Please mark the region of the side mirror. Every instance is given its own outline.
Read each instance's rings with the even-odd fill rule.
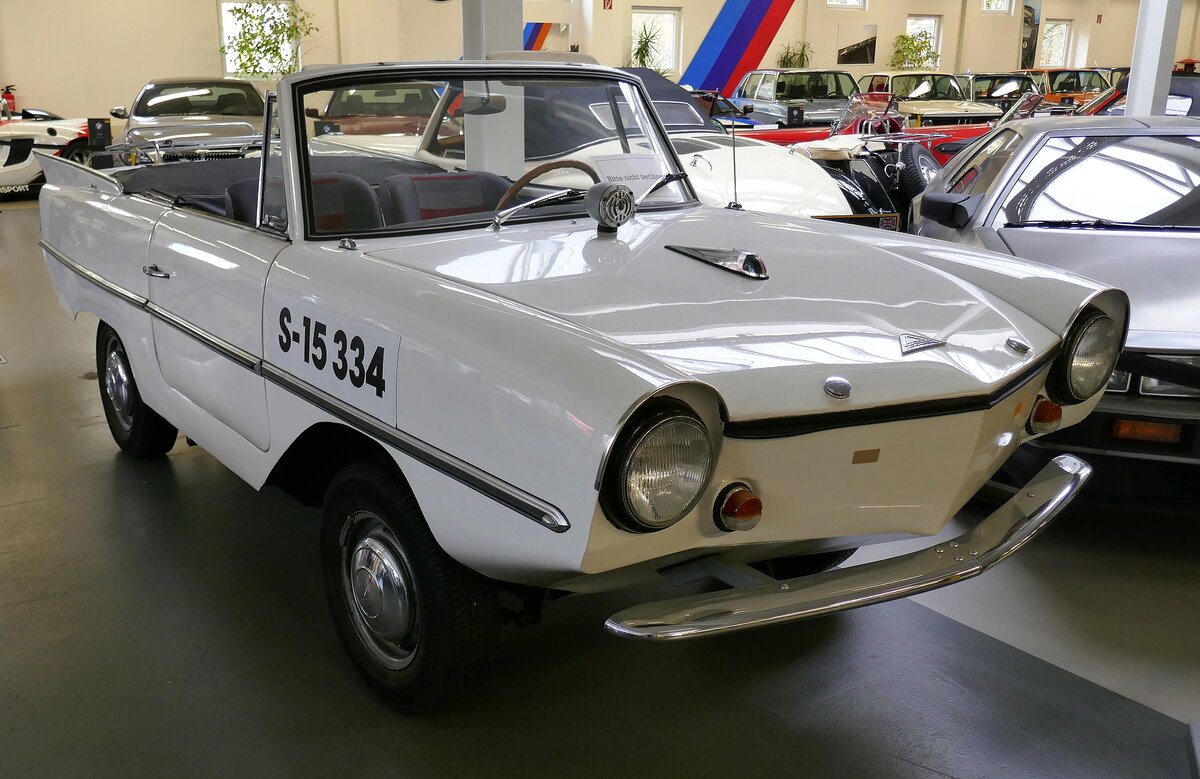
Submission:
[[[926,218],[948,227],[959,229],[966,227],[970,222],[979,201],[978,197],[961,194],[931,192],[927,191],[921,195],[920,215]]]
[[[318,109],[309,107],[305,109],[304,113],[306,117],[311,118],[320,118],[320,113]]]
[[[127,119],[129,115],[125,106],[117,106],[110,109],[110,115],[115,118],[120,119]]]
[[[742,106],[740,110],[743,115],[748,115],[755,110],[753,104],[747,104]]]

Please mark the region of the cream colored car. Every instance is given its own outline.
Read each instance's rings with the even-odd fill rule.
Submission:
[[[955,76],[949,73],[926,71],[882,71],[860,77],[858,84],[860,92],[889,92],[895,94],[898,101],[898,111],[908,117],[911,126],[927,126],[981,123],[997,118],[1003,113],[998,107],[970,100]]]

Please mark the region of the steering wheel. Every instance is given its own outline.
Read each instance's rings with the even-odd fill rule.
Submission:
[[[510,205],[522,189],[539,176],[556,169],[575,169],[586,173],[591,179],[593,183],[599,183],[600,179],[595,170],[587,164],[573,160],[562,160],[549,162],[535,167],[528,171],[513,182],[497,203],[495,210],[499,211]]]

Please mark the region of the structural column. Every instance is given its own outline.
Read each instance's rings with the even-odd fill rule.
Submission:
[[[1135,38],[1125,115],[1161,115],[1165,113],[1166,99],[1181,17],[1182,0],[1141,0]]]
[[[489,52],[504,51],[518,51],[522,49],[523,13],[523,0],[463,0],[463,34],[464,58],[468,60],[483,60]]]

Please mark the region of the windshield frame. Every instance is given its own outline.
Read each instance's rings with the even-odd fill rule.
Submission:
[[[595,80],[598,84],[620,82],[631,87],[643,104],[646,121],[645,132],[655,134],[669,173],[687,173],[645,87],[636,76],[611,68],[570,64],[524,63],[485,64],[459,61],[406,67],[398,66],[340,69],[329,73],[297,74],[287,82],[290,154],[294,160],[292,184],[297,211],[301,216],[300,239],[307,241],[330,241],[345,237],[369,238],[466,231],[491,224],[493,213],[475,220],[444,224],[413,222],[411,226],[390,225],[380,229],[319,232],[314,229],[316,221],[311,188],[303,184],[311,178],[310,161],[304,99],[306,94],[355,86],[366,87],[375,84],[394,84],[401,81],[431,82],[452,81],[555,80]],[[700,202],[687,177],[677,182],[683,197],[677,202],[642,206],[638,211],[653,212],[693,208]],[[535,210],[513,218],[507,224],[587,218],[581,202],[569,212],[541,213]],[[435,111],[443,110],[440,102]]]

